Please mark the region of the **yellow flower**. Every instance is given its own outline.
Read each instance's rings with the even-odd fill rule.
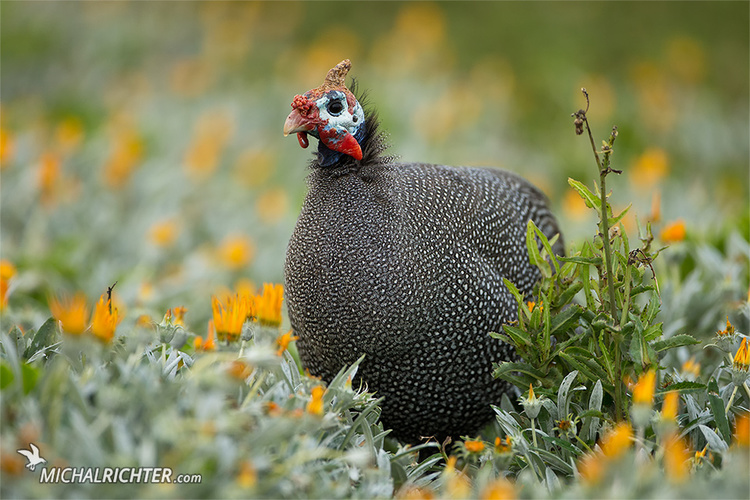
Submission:
[[[682,371],[684,375],[691,375],[696,378],[700,375],[700,363],[696,362],[695,357],[691,357],[691,358],[684,362],[682,366]]]
[[[173,309],[173,316],[175,318],[171,322],[175,325],[184,326],[184,318],[188,310],[185,306],[180,306]]]
[[[195,337],[194,346],[196,351],[200,350],[205,351],[211,351],[216,349],[215,340],[215,331],[214,327],[213,320],[209,320],[208,325],[207,336],[205,341],[203,337],[199,336]]]
[[[252,372],[250,368],[246,363],[241,360],[237,359],[232,361],[228,367],[227,370],[228,375],[236,380],[243,381],[249,377]]]
[[[261,221],[269,225],[272,225],[278,222],[288,210],[289,200],[285,190],[278,188],[274,188],[266,191],[261,194],[257,200],[255,205],[256,211]]]
[[[153,224],[149,230],[149,237],[152,243],[160,247],[169,247],[175,242],[179,233],[178,225],[174,219],[166,219]]]
[[[578,470],[582,477],[583,481],[588,484],[594,485],[599,483],[604,473],[605,469],[606,463],[602,456],[598,453],[589,453],[585,455],[578,461],[577,466]]]
[[[633,185],[639,189],[643,189],[651,187],[659,183],[665,176],[669,174],[669,161],[665,151],[657,148],[652,148],[645,151],[636,161],[630,171],[630,179]]]
[[[128,182],[133,172],[140,162],[144,153],[144,146],[143,141],[132,123],[132,119],[126,116],[115,117],[112,125],[110,154],[103,167],[104,181],[110,188],[119,188]]]
[[[247,461],[243,461],[240,465],[239,470],[237,477],[237,482],[241,488],[251,488],[256,484],[257,480],[257,474],[255,469],[251,463]]]
[[[292,341],[298,340],[299,337],[293,335],[293,333],[291,330],[285,334],[281,335],[276,341],[279,346],[276,354],[280,357],[288,347],[289,343]]]
[[[422,488],[412,485],[405,485],[401,488],[396,496],[397,499],[410,500],[431,500],[435,497],[431,490],[427,488]]]
[[[56,319],[61,322],[63,330],[68,333],[74,335],[80,335],[86,330],[87,326],[89,313],[86,302],[86,297],[81,293],[77,293],[72,297],[64,296],[60,298],[53,297],[49,299],[49,306],[53,316]]]
[[[60,184],[61,172],[61,163],[60,159],[57,155],[47,152],[40,159],[38,174],[38,184],[42,203],[47,207],[54,203],[57,189]]]
[[[741,370],[747,372],[750,366],[750,351],[748,348],[747,339],[746,337],[742,339],[740,347],[737,352],[734,358],[733,363],[733,368],[737,370]]]
[[[746,382],[748,378],[750,366],[750,349],[748,349],[747,337],[744,337],[740,346],[734,358],[732,366],[732,382],[737,386],[739,386]]]
[[[117,308],[113,308],[111,299],[105,299],[104,293],[96,304],[92,320],[91,330],[94,336],[104,342],[110,342],[113,338],[116,327],[120,320]]]
[[[279,284],[274,285],[265,283],[262,294],[256,297],[257,316],[260,323],[269,326],[279,326],[281,323],[281,306],[283,299],[283,286]]]
[[[667,437],[663,445],[664,451],[664,467],[668,477],[674,482],[681,482],[685,480],[689,472],[690,460],[690,455],[688,447],[684,440],[673,433]]]
[[[225,112],[218,110],[212,110],[203,114],[196,123],[191,143],[185,155],[184,164],[187,171],[194,179],[199,180],[208,176],[214,172],[218,166],[224,151],[234,131],[234,122],[232,117]]]
[[[615,428],[608,432],[602,439],[601,446],[602,452],[606,457],[614,459],[619,457],[629,449],[632,442],[633,432],[629,423],[621,422],[616,425]]]
[[[661,232],[660,235],[661,240],[666,243],[670,243],[679,242],[684,240],[686,236],[686,229],[685,222],[681,219],[667,225]]]
[[[637,405],[651,406],[653,400],[655,385],[655,380],[656,374],[655,370],[652,369],[641,375],[633,388],[633,403]]]
[[[484,442],[480,440],[470,440],[464,442],[465,447],[468,452],[473,453],[480,453],[484,450],[485,446]]]
[[[7,304],[8,299],[9,283],[12,278],[16,275],[17,271],[14,265],[9,261],[4,259],[0,261],[0,310],[4,309]]]
[[[306,410],[308,413],[316,415],[323,415],[324,411],[323,404],[323,397],[326,391],[324,387],[319,385],[312,388],[311,393],[312,397],[310,401],[307,405]]]
[[[503,441],[499,436],[495,438],[494,445],[494,449],[495,453],[502,454],[510,453],[512,450],[512,440],[507,436]]]
[[[668,420],[675,421],[678,413],[679,403],[679,393],[676,391],[671,391],[666,394],[663,402],[662,411],[661,415],[662,419]]]
[[[0,169],[4,168],[8,163],[14,154],[14,142],[12,137],[10,133],[5,129],[0,127]]]
[[[514,485],[506,479],[502,478],[499,478],[492,481],[488,484],[485,487],[481,492],[479,498],[482,500],[513,500],[517,498]]]
[[[255,248],[251,240],[244,236],[229,236],[222,242],[218,248],[218,255],[219,259],[224,266],[230,269],[239,269],[244,267],[250,262],[253,257],[255,252]]]
[[[212,301],[213,321],[218,339],[223,340],[234,341],[239,339],[241,334],[244,323],[248,319],[253,316],[251,297],[237,294],[226,298],[226,307],[216,296],[212,296]]]
[[[696,451],[694,457],[694,463],[699,466],[702,462],[703,458],[705,458],[708,448],[708,444],[706,444],[703,449],[702,451]]]
[[[734,435],[735,439],[734,443],[741,447],[750,448],[750,413],[744,413],[737,416],[735,423],[735,431]]]
[[[653,223],[661,222],[661,196],[660,191],[656,190],[652,196],[651,211],[647,219]]]

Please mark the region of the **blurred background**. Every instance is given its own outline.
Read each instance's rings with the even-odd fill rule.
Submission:
[[[586,105],[579,89],[586,87],[591,97],[590,120],[597,144],[619,126],[612,166],[625,172],[608,180],[615,209],[634,205],[623,224],[632,237],[637,235],[636,222],[653,221],[655,232],[683,223],[688,237],[714,241],[735,230],[748,240],[749,74],[748,2],[444,2],[3,2],[0,8],[0,107],[1,255],[18,269],[11,292],[30,324],[40,325],[49,294],[82,289],[93,301],[114,282],[120,307],[159,317],[167,307],[188,306],[188,323],[204,325],[210,309],[209,295],[223,289],[282,281],[285,250],[305,193],[310,153],[280,131],[294,95],[319,85],[328,69],[344,58],[352,59],[354,76],[380,114],[394,153],[406,161],[503,167],[526,176],[546,192],[560,218],[569,248],[593,236],[595,217],[566,183],[569,176],[591,185],[597,175],[588,138],[575,136],[571,113]]]

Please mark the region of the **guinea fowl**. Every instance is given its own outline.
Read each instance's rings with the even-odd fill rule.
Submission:
[[[420,163],[396,163],[393,157],[382,155],[386,147],[374,112],[365,109],[344,82],[352,63],[346,59],[330,70],[321,86],[295,97],[284,127],[284,135],[296,133],[303,149],[309,145],[308,134],[320,140],[308,180],[309,190],[288,247],[285,269],[287,309],[304,368],[328,382],[343,368],[365,355],[357,376],[376,394],[383,397],[381,421],[399,439],[412,443],[429,436],[439,439],[474,434],[493,418],[490,404],[498,404],[503,393],[514,391],[510,384],[492,378],[492,363],[516,358],[512,347],[487,335],[517,318],[517,304],[503,283],[505,277],[528,295],[539,278],[539,271],[529,264],[525,238],[529,218],[550,238],[560,232],[543,194],[521,177],[499,169],[460,168]],[[562,241],[558,239],[554,250],[562,255]]]

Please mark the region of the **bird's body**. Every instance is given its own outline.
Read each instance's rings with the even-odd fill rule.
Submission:
[[[285,273],[287,306],[292,327],[299,338],[298,347],[304,367],[326,380],[365,354],[358,376],[384,400],[381,419],[397,438],[412,442],[431,435],[439,439],[473,433],[492,418],[491,404],[499,404],[500,397],[512,387],[491,377],[492,363],[515,358],[512,348],[488,335],[517,317],[517,305],[502,281],[509,278],[523,293],[529,293],[540,275],[529,263],[525,238],[527,221],[531,219],[550,237],[558,233],[556,223],[546,206],[545,196],[521,177],[501,170],[451,167],[416,163],[396,163],[380,154],[384,148],[374,115],[364,114],[365,128],[358,131],[361,159],[339,154],[334,162],[327,161],[324,150],[312,164],[308,194],[288,248]]]

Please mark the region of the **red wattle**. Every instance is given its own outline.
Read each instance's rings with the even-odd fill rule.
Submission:
[[[299,132],[298,131],[297,136],[299,143],[302,148],[307,148],[309,145],[309,140],[306,132]]]

